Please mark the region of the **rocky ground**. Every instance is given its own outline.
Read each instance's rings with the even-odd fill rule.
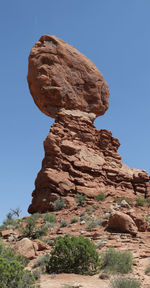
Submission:
[[[21,254],[30,259],[28,266],[29,269],[34,270],[33,266],[36,260],[39,256],[49,252],[53,249],[53,240],[58,236],[63,236],[67,234],[77,236],[81,235],[90,239],[95,243],[100,254],[109,247],[112,246],[118,250],[129,250],[132,252],[134,259],[133,269],[129,276],[140,280],[142,284],[142,288],[150,288],[150,276],[145,274],[146,267],[150,265],[150,251],[149,204],[148,202],[142,203],[135,197],[131,199],[113,198],[109,195],[102,201],[81,199],[80,203],[75,202],[71,209],[64,208],[59,211],[52,212],[56,217],[56,221],[48,230],[47,234],[39,239],[32,239],[32,237],[23,237],[21,232],[17,229],[8,229],[2,230],[2,226],[0,233],[1,237]],[[68,274],[52,275],[42,274],[40,280],[40,287],[44,288],[49,287],[57,288],[62,287],[67,287],[66,284],[71,285],[74,287],[87,287],[91,288],[102,287],[108,287],[109,283],[108,279],[105,280],[99,279],[99,275],[89,276],[85,276]],[[47,223],[46,218],[48,214],[43,214],[43,216],[37,215],[36,225],[38,228],[48,224]],[[21,221],[21,225],[25,227],[28,217],[24,217]],[[121,231],[120,226],[120,220],[124,229],[124,231]],[[113,218],[116,225],[109,228],[112,224]],[[112,217],[117,214],[117,218]],[[140,204],[144,206],[136,206]]]

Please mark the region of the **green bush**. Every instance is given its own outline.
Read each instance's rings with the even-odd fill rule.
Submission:
[[[83,205],[86,200],[86,196],[82,194],[77,194],[75,198],[75,200],[78,206],[83,206]]]
[[[100,202],[105,200],[106,196],[102,191],[101,193],[100,193],[96,196],[95,197],[96,200]]]
[[[100,225],[101,225],[102,221],[98,220],[100,221],[94,220],[89,220],[91,221],[87,222],[86,229],[88,230],[96,227]]]
[[[76,223],[77,223],[79,219],[77,218],[79,217],[75,217],[71,219],[70,222],[71,224]]]
[[[67,221],[64,219],[62,219],[60,224],[60,228],[65,227],[68,225]]]
[[[55,248],[51,251],[50,256],[49,262],[47,265],[46,269],[48,273],[66,273],[87,274],[92,274],[96,273],[98,265],[99,265],[99,258],[98,253],[96,250],[96,246],[88,239],[81,236],[79,237],[74,237],[76,236],[71,237],[67,235],[63,237],[56,237],[55,242]]]
[[[29,260],[20,255],[17,255],[15,251],[9,247],[5,247],[4,243],[2,239],[0,239],[0,288],[17,288],[15,287],[22,288],[30,288],[35,286],[31,285],[34,283],[34,278],[31,272],[27,270],[24,270],[24,266],[28,265]]]
[[[54,223],[56,222],[56,218],[55,214],[50,213],[46,213],[44,216],[44,220],[47,222]]]
[[[27,270],[24,270],[24,267],[20,265],[17,261],[7,261],[9,260],[2,258],[4,257],[0,257],[0,287],[3,288],[17,288],[15,287],[24,288],[32,288],[35,281],[32,275],[32,273]]]
[[[136,200],[136,205],[139,206],[144,206],[145,202],[145,198],[139,197],[137,197]]]
[[[25,227],[21,227],[20,230],[22,234],[22,237],[28,237],[26,238],[36,239],[41,237],[42,236],[43,236],[47,235],[48,227],[46,225],[40,226],[42,227],[37,227],[36,224],[36,219],[37,219],[35,215],[32,216],[26,219],[26,223]]]
[[[99,207],[99,206],[95,204],[91,206],[89,204],[86,208],[86,211],[88,215],[91,215],[94,211],[95,213],[95,209],[96,211]]]
[[[8,260],[10,262],[15,260],[16,261],[20,264],[24,266],[26,266],[29,262],[29,260],[28,259],[23,257],[22,255],[16,254],[16,252],[8,246],[6,248],[2,239],[0,239],[0,257],[4,258]]]
[[[140,282],[137,280],[133,278],[119,277],[116,278],[111,281],[111,288],[140,288],[141,286]]]
[[[64,198],[59,198],[53,202],[52,203],[54,211],[58,211],[64,208],[65,206],[66,208],[66,199]]]
[[[132,267],[132,261],[133,259],[132,254],[130,251],[126,251],[120,252],[122,251],[117,251],[113,248],[112,247],[110,248],[102,254],[101,259],[101,269],[108,272],[119,272],[123,274],[126,273],[130,272]]]
[[[10,212],[6,215],[6,219],[3,221],[3,225],[0,226],[0,230],[9,229],[14,229],[19,228],[21,221],[21,220],[17,218],[13,218],[13,214]]]
[[[38,257],[38,258],[34,263],[33,268],[35,268],[40,267],[43,273],[44,271],[45,273],[46,265],[48,264],[50,257],[51,256],[47,253],[45,254]]]

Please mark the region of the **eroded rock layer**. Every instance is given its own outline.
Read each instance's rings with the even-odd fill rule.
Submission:
[[[149,177],[146,171],[137,169],[132,169],[122,163],[121,158],[117,151],[120,144],[117,138],[112,137],[112,133],[106,130],[100,130],[96,129],[93,123],[95,116],[93,113],[87,113],[76,110],[68,110],[62,109],[58,114],[49,134],[44,142],[45,156],[42,163],[42,169],[38,174],[35,183],[35,189],[32,194],[33,198],[32,203],[28,208],[29,213],[52,211],[53,209],[52,201],[53,203],[57,198],[70,196],[73,197],[78,193],[84,194],[88,197],[91,198],[102,192],[118,196],[121,195],[127,196],[132,194],[147,196],[149,189]]]

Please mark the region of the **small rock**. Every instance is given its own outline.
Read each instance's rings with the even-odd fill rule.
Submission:
[[[11,235],[16,236],[17,236],[17,232],[11,229],[7,230],[0,231],[0,237],[4,238],[5,239],[9,239],[9,238]]]
[[[122,206],[120,207],[130,208],[130,207],[129,203],[125,200],[123,199],[120,204]]]
[[[80,223],[80,225],[84,225],[86,223],[85,220],[82,220]]]

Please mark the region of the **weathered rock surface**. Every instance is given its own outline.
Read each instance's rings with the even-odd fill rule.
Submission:
[[[136,225],[132,218],[128,215],[124,213],[117,211],[116,211],[111,214],[109,219],[108,226],[109,228],[116,231],[117,232],[126,232],[131,234],[132,235],[136,235],[138,230]]]
[[[148,225],[145,219],[145,217],[143,217],[143,216],[136,213],[130,213],[130,210],[129,213],[128,213],[130,217],[134,220],[135,223],[138,228],[138,231],[143,232],[145,232],[147,229]]]
[[[32,194],[33,198],[32,203],[28,209],[29,213],[44,212],[53,210],[53,202],[60,197],[65,197],[69,208],[76,193],[84,194],[88,197],[91,198],[102,192],[114,196],[127,196],[132,197],[138,194],[148,198],[150,194],[150,188],[149,177],[146,171],[137,169],[132,169],[122,163],[121,158],[117,151],[120,144],[118,140],[112,136],[112,133],[106,130],[99,130],[94,127],[93,122],[97,116],[104,114],[108,107],[109,90],[108,86],[103,77],[94,64],[77,50],[63,41],[54,36],[43,35],[40,39],[33,47],[29,57],[28,80],[30,91],[36,104],[42,112],[49,116],[57,118],[44,142],[45,156],[42,163],[42,168],[37,177],[35,184],[35,189]]]
[[[36,251],[38,250],[38,245],[31,240],[27,238],[24,238],[22,239],[16,243],[15,248],[16,251],[23,256],[30,259],[34,259],[36,255]]]
[[[149,191],[149,177],[146,171],[137,169],[132,169],[122,163],[121,157],[118,153],[117,150],[120,145],[118,139],[112,137],[112,133],[106,130],[97,130],[93,124],[94,117],[92,113],[90,114],[79,111],[73,111],[63,109],[58,114],[55,122],[51,128],[50,132],[44,142],[45,156],[42,163],[42,168],[37,177],[35,184],[35,189],[32,194],[33,198],[32,203],[29,208],[29,213],[42,212],[53,210],[52,202],[54,202],[57,198],[70,196],[73,197],[78,193],[84,194],[91,198],[102,192],[110,195],[119,196],[125,196],[140,195],[146,198]]]
[[[54,36],[43,35],[40,39],[34,46],[31,51],[29,58],[28,80],[30,91],[33,97],[34,101],[41,111],[47,115],[55,118],[60,108],[70,109],[68,110],[77,109],[89,113],[93,113],[97,116],[103,115],[109,106],[108,97],[109,99],[109,91],[108,86],[102,75],[93,63],[76,49],[75,48]]]

